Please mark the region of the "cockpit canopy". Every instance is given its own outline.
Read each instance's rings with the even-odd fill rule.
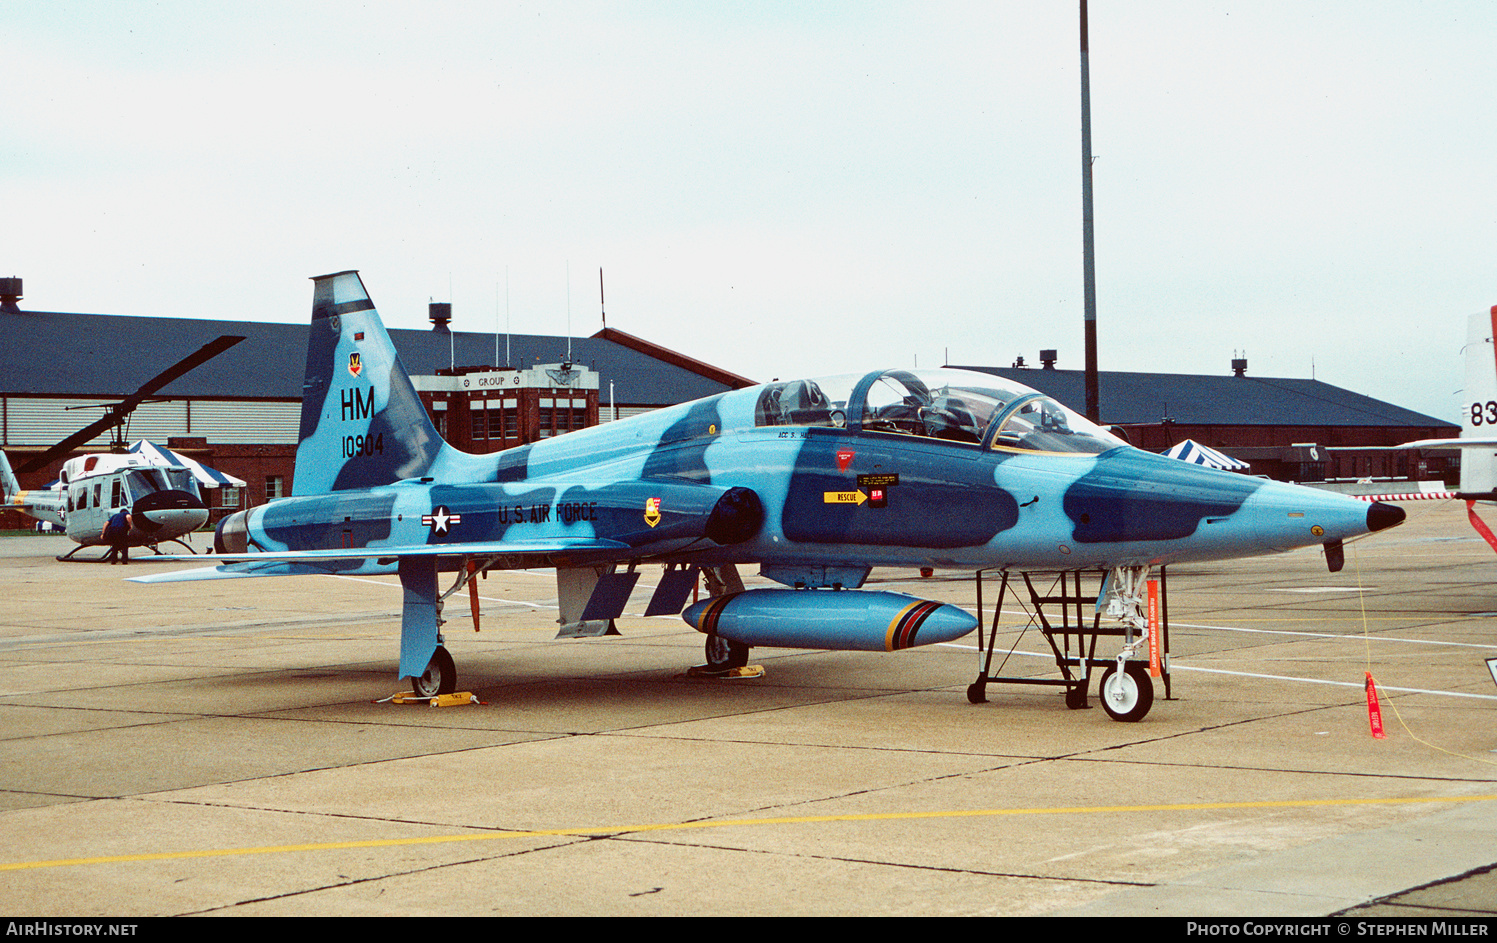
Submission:
[[[171,490],[184,491],[194,495],[198,494],[196,483],[190,470],[180,467],[157,467],[132,468],[125,473],[126,487],[132,501],[155,492]]]
[[[1043,394],[992,375],[943,368],[939,370],[897,370],[768,384],[762,390],[755,407],[756,426],[820,426],[864,432],[914,436],[963,443],[990,450],[1098,454],[1125,444],[1119,439]]]

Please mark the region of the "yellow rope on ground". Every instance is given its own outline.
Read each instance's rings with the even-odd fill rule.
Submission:
[[[1375,690],[1379,692],[1379,704],[1386,702],[1397,718],[1401,727],[1414,741],[1439,752],[1485,764],[1497,766],[1497,760],[1473,755],[1451,750],[1425,740],[1414,733],[1402,717],[1394,698],[1379,685],[1371,672],[1372,663],[1370,644],[1370,635],[1365,605],[1365,598],[1359,564],[1359,555],[1354,547],[1352,554],[1357,581],[1359,603],[1363,622],[1364,644],[1364,669]]]

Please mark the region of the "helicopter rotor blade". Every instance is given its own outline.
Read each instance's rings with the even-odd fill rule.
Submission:
[[[158,374],[120,402],[110,407],[106,415],[64,439],[17,469],[17,475],[37,471],[57,456],[91,440],[102,432],[120,423],[146,399],[158,390],[245,339],[243,336],[223,335],[204,345],[195,352]]]
[[[223,335],[205,345],[198,350],[148,381],[122,402],[121,406],[129,406],[122,411],[127,413],[133,410],[140,402],[179,377],[195,369],[245,339],[244,336]]]

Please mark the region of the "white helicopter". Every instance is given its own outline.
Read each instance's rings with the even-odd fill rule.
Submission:
[[[64,464],[59,480],[46,490],[21,490],[7,460],[0,453],[0,472],[7,504],[34,518],[60,526],[79,546],[59,560],[69,559],[85,546],[109,546],[112,554],[124,550],[123,562],[128,562],[128,548],[177,541],[206,523],[209,511],[200,493],[199,483],[242,487],[244,482],[185,458],[142,439],[124,454],[96,453],[75,457]],[[125,515],[110,534],[110,523],[123,511]]]
[[[7,458],[0,452],[0,505],[11,507],[37,519],[60,526],[78,546],[58,560],[67,560],[84,547],[107,546],[110,551],[100,559],[127,562],[129,547],[154,547],[163,542],[176,542],[208,521],[209,512],[199,489],[199,481],[210,487],[229,485],[243,487],[245,483],[142,439],[126,450],[123,435],[129,414],[155,391],[241,341],[242,337],[222,336],[161,373],[124,400],[109,407],[105,416],[22,465],[21,474],[37,470],[108,428],[115,429],[112,451],[81,455],[64,462],[59,479],[44,489],[23,490]]]

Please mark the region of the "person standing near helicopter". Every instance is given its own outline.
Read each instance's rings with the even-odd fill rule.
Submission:
[[[112,564],[118,562],[128,565],[129,536],[133,526],[132,516],[128,507],[121,507],[106,523],[101,532],[101,539],[111,548],[105,558]]]

